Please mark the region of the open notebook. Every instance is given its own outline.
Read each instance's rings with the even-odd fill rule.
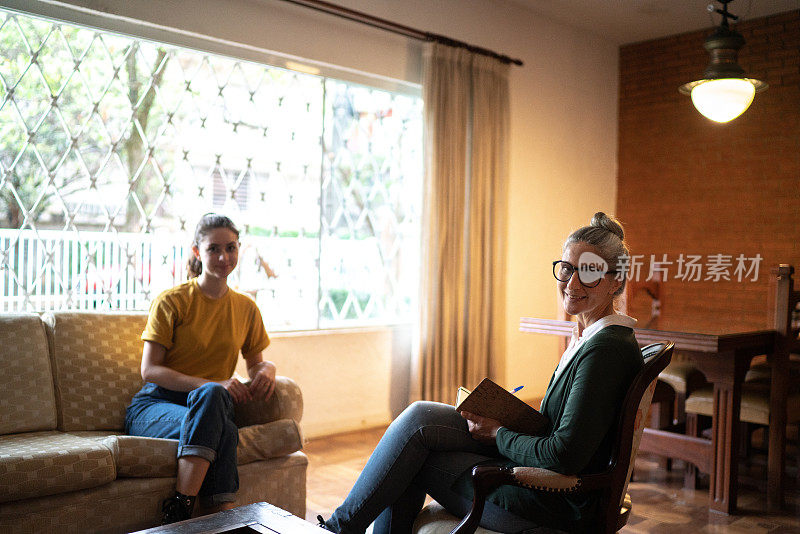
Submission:
[[[537,435],[549,424],[549,420],[535,409],[521,400],[513,394],[495,383],[488,378],[484,378],[474,390],[470,391],[463,387],[459,388],[455,407],[459,411],[465,411],[499,421],[504,427],[517,432],[532,435]]]

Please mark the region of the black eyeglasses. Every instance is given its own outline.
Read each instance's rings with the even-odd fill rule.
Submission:
[[[591,279],[585,282],[581,278],[580,270],[577,267],[566,261],[561,260],[553,261],[553,276],[559,281],[565,283],[569,281],[575,272],[578,272],[578,277],[579,281],[583,286],[591,288],[595,287],[599,285],[604,275],[619,272],[615,270],[603,271],[592,271],[584,272],[584,277]]]

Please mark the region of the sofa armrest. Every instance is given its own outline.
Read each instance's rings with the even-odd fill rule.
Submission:
[[[268,401],[257,400],[235,405],[235,423],[240,427],[266,423],[283,419],[292,419],[298,423],[302,420],[303,408],[302,392],[296,382],[289,377],[277,376],[275,391]]]

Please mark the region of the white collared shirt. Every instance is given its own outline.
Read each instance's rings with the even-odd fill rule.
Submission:
[[[605,327],[615,325],[623,326],[631,328],[636,324],[637,320],[624,314],[614,313],[601,318],[585,329],[580,337],[577,334],[578,328],[577,324],[573,329],[573,334],[570,343],[562,357],[554,374],[553,381],[557,380],[560,375],[568,365],[585,342]]]

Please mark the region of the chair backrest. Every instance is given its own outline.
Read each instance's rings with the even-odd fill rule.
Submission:
[[[633,467],[635,456],[639,446],[658,375],[670,362],[674,345],[671,341],[649,345],[643,348],[644,365],[633,381],[626,395],[618,421],[612,456],[606,473],[610,476],[610,483],[607,491],[607,499],[602,500],[603,510],[600,510],[602,524],[618,527],[609,531],[615,532],[627,519],[627,513],[620,519],[620,508],[623,503]]]
[[[772,287],[771,300],[772,325],[778,333],[778,349],[790,352],[800,352],[800,342],[798,338],[800,327],[797,317],[800,301],[800,291],[794,288],[793,275],[795,271],[793,267],[787,264],[781,264],[771,270],[771,283]]]

